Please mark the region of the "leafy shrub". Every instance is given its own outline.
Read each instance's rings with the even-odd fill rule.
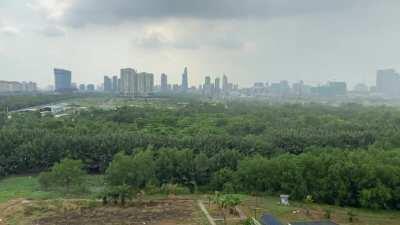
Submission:
[[[177,184],[164,184],[163,186],[162,184],[161,191],[162,193],[170,195],[181,195],[190,194],[190,192],[189,188],[182,186],[181,186]]]
[[[224,184],[223,188],[223,192],[226,194],[234,194],[235,192],[234,185],[230,182],[228,182]]]
[[[85,191],[86,189],[85,180],[86,172],[82,169],[83,165],[82,161],[78,160],[64,159],[60,163],[56,163],[49,172],[42,172],[39,176],[39,181],[40,185],[43,189],[48,190],[53,189],[61,191],[64,193],[73,193]]]
[[[49,172],[42,172],[41,174],[40,172],[38,179],[40,186],[43,190],[49,190],[54,184],[54,178],[53,173]]]
[[[133,191],[131,187],[127,185],[119,185],[117,186],[108,186],[100,195],[101,199],[102,197],[103,204],[108,204],[110,199],[114,204],[116,204],[121,203],[121,205],[125,205],[128,200],[132,200],[134,191]]]
[[[161,189],[159,188],[160,187],[151,182],[150,182],[146,185],[145,192],[146,193],[151,195],[156,194],[157,194],[161,192]]]

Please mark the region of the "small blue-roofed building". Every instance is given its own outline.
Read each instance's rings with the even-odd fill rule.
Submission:
[[[331,221],[311,221],[309,222],[294,222],[288,224],[290,225],[339,225]]]
[[[262,225],[283,225],[280,221],[273,216],[269,214],[265,214],[261,217],[261,221]]]

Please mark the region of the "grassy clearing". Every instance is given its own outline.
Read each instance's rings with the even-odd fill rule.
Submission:
[[[12,199],[20,198],[33,199],[37,199],[56,198],[58,194],[53,192],[49,192],[41,191],[38,181],[36,176],[18,176],[16,177],[12,177],[4,179],[0,181],[0,203],[6,202]]]
[[[66,196],[61,193],[54,191],[44,191],[40,189],[40,186],[38,181],[38,177],[36,176],[16,176],[7,178],[0,180],[0,203],[6,202],[10,200],[19,198],[37,200],[49,199],[62,198],[74,198],[79,197],[90,198],[94,198],[97,194],[103,190],[103,176],[88,176],[86,180],[88,189],[88,193],[77,193],[70,196]]]

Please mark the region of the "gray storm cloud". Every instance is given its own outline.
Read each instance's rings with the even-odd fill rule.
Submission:
[[[212,35],[203,36],[200,38],[196,36],[196,32],[192,34],[189,31],[171,40],[165,37],[162,33],[153,32],[144,35],[141,37],[135,40],[134,44],[140,47],[147,49],[175,48],[176,49],[187,49],[192,50],[199,49],[205,47],[221,49],[226,50],[240,50],[244,48],[246,44],[243,40],[241,40],[237,37],[233,36],[228,33],[223,32]],[[203,31],[199,33],[205,33],[204,28],[202,27]]]
[[[71,7],[67,10],[63,19],[65,23],[75,26],[80,26],[88,24],[113,24],[127,21],[160,19],[173,18],[216,19],[249,18],[266,18],[280,16],[288,16],[300,14],[315,13],[329,11],[341,10],[363,4],[370,0],[295,0],[144,0],[85,0],[81,1],[75,1]]]
[[[0,66],[3,70],[2,79],[15,80],[24,80],[31,79],[43,84],[52,84],[52,67],[62,67],[74,70],[74,82],[101,82],[103,75],[117,73],[120,67],[131,66],[157,74],[166,73],[173,79],[179,80],[183,64],[190,67],[192,84],[202,82],[205,75],[229,74],[230,79],[244,85],[250,85],[255,81],[276,81],[284,79],[291,81],[303,80],[307,83],[317,84],[332,80],[345,80],[353,84],[362,82],[374,85],[376,69],[393,68],[399,70],[400,34],[398,27],[400,0],[394,0],[19,0],[0,0]]]

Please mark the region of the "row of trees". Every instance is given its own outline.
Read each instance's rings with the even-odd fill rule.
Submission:
[[[117,153],[105,173],[106,192],[105,197],[126,199],[130,195],[130,190],[144,190],[150,187],[160,188],[169,184],[177,184],[188,188],[191,192],[202,191],[210,192],[219,191],[226,193],[265,193],[276,194],[285,193],[290,194],[292,199],[303,200],[311,198],[317,202],[339,205],[371,208],[400,209],[400,154],[399,150],[387,151],[367,150],[345,151],[336,149],[311,151],[300,155],[285,154],[271,159],[259,155],[244,157],[234,151],[226,151],[210,158],[202,153],[195,154],[192,150],[163,149],[159,150],[146,149],[133,154]],[[76,176],[64,176],[62,187],[69,188],[73,178],[76,177],[75,183],[79,184],[80,171],[75,168],[83,166],[79,160],[74,164],[69,159],[54,166],[51,173],[42,173],[42,183],[59,184],[51,181],[63,176],[61,170],[75,172]],[[76,169],[67,170],[68,166]]]
[[[170,183],[177,183],[189,187],[193,192],[199,186],[208,191],[220,190],[227,193],[242,192],[250,193],[254,192],[275,194],[282,193],[289,193],[293,199],[303,200],[310,196],[316,201],[326,203],[339,205],[372,208],[400,208],[400,152],[396,150],[390,151],[365,150],[349,151],[344,151],[336,149],[326,150],[315,150],[298,156],[294,155],[284,155],[270,159],[257,155],[242,158],[239,153],[232,151],[227,151],[209,159],[204,153],[195,154],[189,150],[164,149],[158,152],[147,150],[131,156],[123,154],[118,154],[110,165],[106,172],[106,180],[108,184],[117,186],[126,184],[137,189],[145,188],[148,182],[159,185]]]
[[[344,151],[336,149],[322,151],[318,150],[314,151],[297,156],[293,155],[283,155],[272,159],[268,159],[258,156],[247,158],[241,161],[237,171],[232,174],[232,180],[234,180],[235,186],[238,190],[253,191],[259,192],[286,193],[290,194],[293,199],[304,199],[308,196],[312,196],[315,201],[320,202],[345,206],[351,206],[371,208],[386,208],[399,209],[400,195],[400,152],[397,150],[389,151],[367,150]]]

